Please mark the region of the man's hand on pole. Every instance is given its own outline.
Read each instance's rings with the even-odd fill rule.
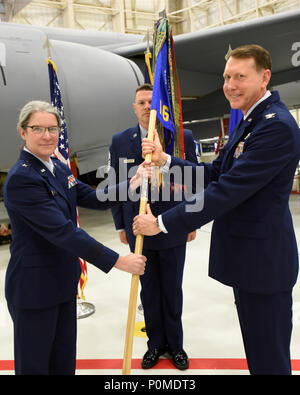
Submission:
[[[134,218],[133,227],[133,231],[134,235],[143,234],[143,235],[152,236],[157,234],[161,232],[160,228],[158,226],[156,221],[156,217],[152,214],[149,204],[147,204],[146,214],[140,214]]]
[[[147,154],[152,154],[152,158],[151,159],[154,164],[159,166],[163,166],[166,163],[167,159],[167,155],[163,150],[160,141],[159,136],[156,130],[154,130],[154,141],[151,140],[147,138],[144,138],[142,142],[142,154],[144,158],[145,158]]]

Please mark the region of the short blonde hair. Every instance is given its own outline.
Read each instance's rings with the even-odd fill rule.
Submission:
[[[44,101],[34,100],[35,101],[31,101],[24,105],[20,112],[17,127],[21,127],[21,128],[25,129],[30,118],[33,113],[37,112],[45,112],[54,114],[56,116],[59,127],[61,125],[61,121],[60,116],[58,110],[49,103]]]
[[[139,91],[153,91],[153,87],[152,85],[148,83],[143,83],[145,84],[139,85],[136,89],[135,94],[135,98],[137,94]]]

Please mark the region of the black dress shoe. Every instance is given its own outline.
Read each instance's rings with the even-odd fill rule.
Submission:
[[[182,349],[175,352],[171,352],[172,360],[176,368],[180,370],[184,370],[188,369],[189,365],[189,359],[186,353],[183,349]]]
[[[148,350],[143,357],[142,361],[142,365],[141,363],[143,369],[147,369],[151,368],[157,364],[158,362],[159,357],[163,354],[164,354],[164,350],[158,349],[154,349],[152,350]]]

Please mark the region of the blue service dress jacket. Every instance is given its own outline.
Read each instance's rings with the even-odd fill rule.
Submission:
[[[55,177],[41,161],[30,153],[23,150],[19,159],[9,172],[7,176],[4,188],[4,200],[9,216],[12,229],[12,242],[10,248],[11,255],[6,274],[5,292],[8,303],[18,308],[31,309],[41,309],[53,306],[63,302],[73,300],[76,295],[81,269],[78,256],[91,263],[106,273],[110,271],[118,258],[118,254],[103,245],[90,236],[81,228],[77,228],[77,206],[98,209],[106,209],[111,207],[114,203],[98,201],[95,190],[87,185],[75,179],[69,168],[57,159],[53,159],[55,171]]]
[[[111,182],[113,185],[126,180],[134,175],[133,167],[140,165],[144,160],[142,156],[141,137],[139,125],[118,133],[113,136],[110,148],[110,161],[111,169],[117,177],[112,177]],[[135,241],[135,237],[132,231],[132,225],[134,217],[139,213],[139,208],[140,204],[139,199],[135,201],[128,200],[117,206],[112,208],[112,214],[116,229],[122,229],[126,230],[127,237],[131,250],[134,251]],[[162,234],[152,237],[145,236],[143,245],[145,249],[159,250],[186,244],[188,231],[185,232],[179,232],[175,234]],[[167,187],[171,187],[170,199],[163,200],[161,192],[156,200],[151,202],[151,191],[149,187],[148,199],[152,213],[156,216],[161,213],[178,204],[180,202],[175,200],[180,198],[183,200],[183,193],[180,197],[174,190],[182,187],[176,183],[174,186],[174,180],[170,178],[170,182]],[[184,143],[185,159],[191,162],[197,163],[194,140],[191,131],[184,129]]]
[[[237,126],[216,160],[211,164],[204,164],[205,181],[207,186],[204,195],[204,205],[202,210],[197,212],[186,212],[186,201],[162,215],[163,222],[168,232],[190,231],[214,220],[211,237],[209,268],[209,275],[222,283],[250,292],[267,294],[290,290],[296,282],[298,271],[298,254],[292,219],[289,207],[289,197],[292,187],[295,171],[300,158],[300,133],[298,125],[286,107],[280,100],[279,94],[276,90],[271,96],[259,104],[241,124]],[[179,159],[172,158],[171,164],[184,165]]]

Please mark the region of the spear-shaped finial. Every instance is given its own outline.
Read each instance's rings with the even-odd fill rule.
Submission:
[[[159,12],[159,18],[167,18],[167,14],[166,9],[163,9],[163,10]]]
[[[46,38],[45,45],[44,43],[43,48],[47,48],[48,54],[48,58],[52,59],[51,58],[51,55],[50,48],[53,47],[49,40],[48,35]]]

